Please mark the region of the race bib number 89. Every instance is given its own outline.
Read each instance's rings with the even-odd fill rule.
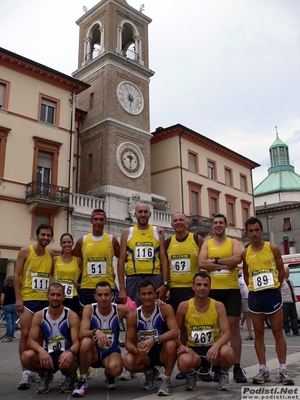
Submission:
[[[258,274],[253,276],[253,283],[254,291],[258,291],[270,288],[274,288],[274,280],[272,272],[262,272]]]

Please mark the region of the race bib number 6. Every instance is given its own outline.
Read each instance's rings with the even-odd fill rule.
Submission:
[[[60,279],[59,279],[56,281],[64,286],[64,291],[66,298],[73,298],[74,290],[74,285],[72,280]]]

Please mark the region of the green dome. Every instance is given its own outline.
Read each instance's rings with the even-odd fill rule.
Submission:
[[[279,140],[278,133],[275,140],[269,149],[270,156],[271,166],[268,170],[268,177],[263,180],[254,190],[254,196],[258,196],[278,192],[287,192],[300,191],[300,176],[294,172],[294,167],[290,164],[289,157],[289,150],[287,145],[280,139]]]

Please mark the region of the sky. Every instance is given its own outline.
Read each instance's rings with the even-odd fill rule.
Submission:
[[[128,4],[137,9],[144,3],[144,14],[152,19],[149,29],[149,66],[155,73],[150,82],[150,116],[151,132],[160,126],[165,128],[179,123],[262,165],[253,171],[254,187],[267,177],[270,164],[269,148],[276,138],[276,125],[279,137],[289,146],[290,161],[300,175],[300,21],[300,0],[127,0]],[[97,4],[97,0],[0,0],[0,46],[69,75],[77,69],[79,29],[75,22],[83,13],[83,5],[89,10]]]

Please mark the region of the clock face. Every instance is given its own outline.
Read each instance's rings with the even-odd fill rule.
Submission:
[[[141,151],[137,146],[129,142],[127,142],[120,145],[117,150],[117,161],[120,168],[123,173],[129,177],[133,178],[137,178],[143,173],[145,164],[143,153]]]
[[[133,84],[127,81],[120,83],[117,89],[117,93],[118,99],[123,108],[129,113],[134,115],[138,115],[143,109],[144,105],[144,101],[143,96],[140,90]]]

